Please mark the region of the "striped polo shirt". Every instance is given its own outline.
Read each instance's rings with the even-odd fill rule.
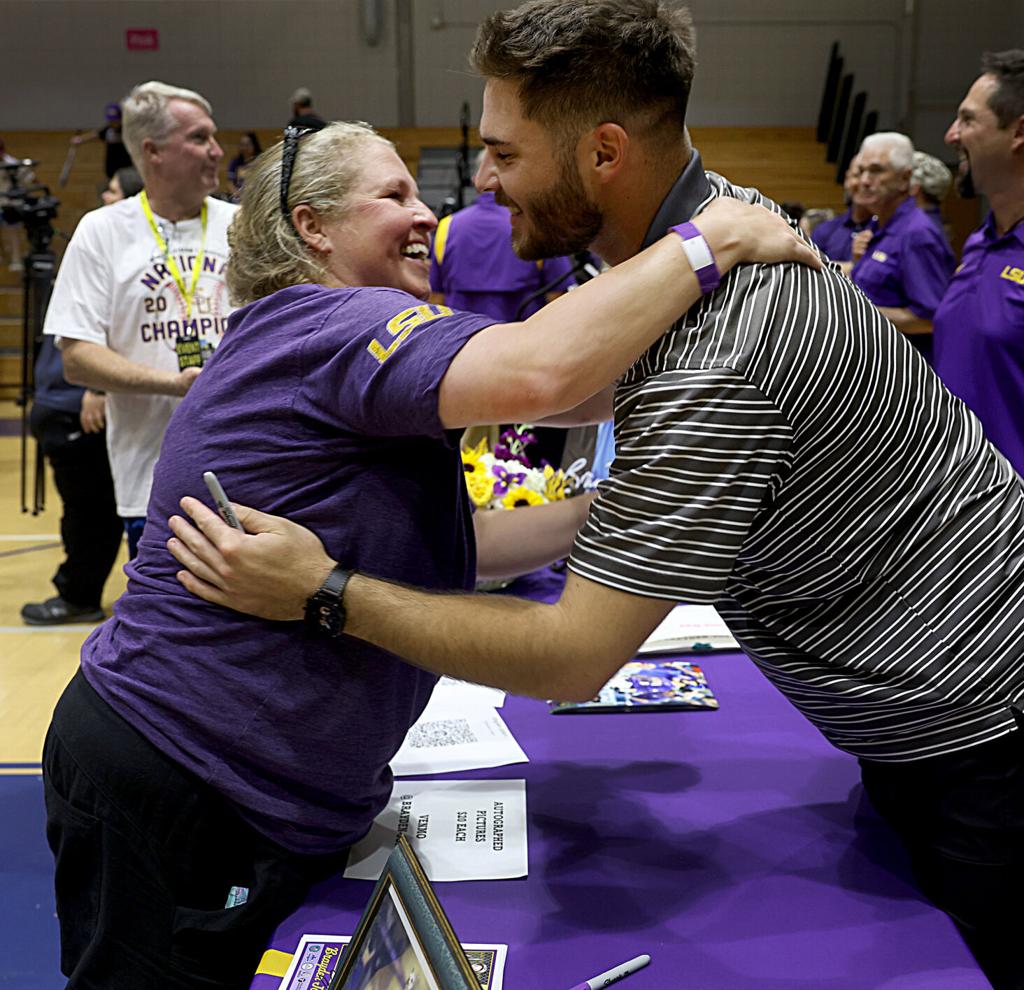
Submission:
[[[628,370],[615,395],[616,459],[575,545],[569,566],[578,575],[622,591],[650,597],[716,605],[738,640],[770,680],[838,747],[865,759],[901,761],[947,753],[997,738],[1015,728],[1010,706],[1024,697],[1024,488],[1009,465],[985,439],[978,421],[856,287],[834,267],[818,273],[802,265],[738,265]],[[644,246],[722,195],[779,209],[759,194],[706,172],[696,152],[657,213]]]

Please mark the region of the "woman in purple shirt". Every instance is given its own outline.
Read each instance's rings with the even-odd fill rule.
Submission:
[[[238,305],[223,342],[173,416],[158,461],[145,531],[113,617],[84,643],[80,669],[57,705],[43,754],[49,840],[55,855],[63,969],[73,987],[245,988],[270,934],[317,879],[337,870],[391,795],[390,761],[428,700],[435,678],[374,647],[340,636],[315,611],[308,626],[255,619],[197,600],[178,584],[165,520],[212,469],[233,497],[305,524],[331,549],[369,574],[435,588],[469,590],[478,575],[515,573],[565,553],[585,510],[584,500],[473,518],[465,489],[457,436],[469,423],[532,420],[590,402],[591,415],[607,416],[607,397],[593,399],[702,294],[675,234],[517,325],[427,304],[430,236],[437,224],[392,146],[364,125],[336,124],[308,135],[293,131],[251,166],[230,237],[229,289]],[[815,261],[779,217],[723,197],[695,221],[722,269],[748,259]]]

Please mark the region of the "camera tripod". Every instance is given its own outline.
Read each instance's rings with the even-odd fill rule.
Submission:
[[[21,371],[21,381],[16,403],[21,409],[20,487],[21,511],[28,512],[28,448],[30,403],[34,392],[34,363],[42,342],[44,318],[52,291],[56,268],[56,256],[49,248],[54,229],[47,223],[38,227],[28,226],[30,248],[23,260],[23,305]],[[45,469],[42,448],[37,443],[35,452],[31,502],[32,515],[38,515],[45,507]]]
[[[55,231],[50,221],[56,217],[59,201],[51,195],[48,187],[41,184],[28,185],[33,179],[30,169],[39,163],[28,159],[10,159],[0,163],[0,173],[6,173],[7,189],[0,193],[0,208],[5,223],[24,225],[30,248],[23,260],[23,301],[21,381],[16,403],[21,409],[20,491],[22,512],[29,511],[27,503],[29,408],[34,388],[34,363],[42,342],[44,317],[52,290],[56,269],[56,259],[50,247]],[[45,507],[45,474],[42,451],[37,446],[33,485],[32,511],[35,516]],[[20,187],[23,180],[27,187]]]

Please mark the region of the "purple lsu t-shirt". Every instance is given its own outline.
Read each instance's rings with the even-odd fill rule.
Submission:
[[[991,213],[981,228],[973,233],[965,243],[961,262],[934,317],[935,369],[946,386],[969,406],[982,423],[987,437],[1009,460],[1019,475],[1024,476],[1024,223],[999,237]]]
[[[431,289],[444,295],[446,304],[453,308],[487,314],[502,322],[525,319],[540,309],[545,301],[542,294],[523,307],[524,301],[543,287],[561,278],[549,291],[562,293],[574,284],[568,276],[572,269],[572,261],[565,257],[550,258],[539,262],[524,261],[517,256],[512,248],[510,215],[508,209],[496,203],[494,193],[485,192],[471,205],[441,221],[448,227],[435,236],[431,262]]]
[[[884,227],[876,231],[864,254],[853,266],[850,278],[876,306],[907,308],[920,318],[931,320],[948,284],[955,265],[955,258],[945,238],[912,199],[908,198],[896,210]]]
[[[147,521],[137,558],[127,567],[128,587],[109,620],[83,645],[82,670],[97,693],[154,745],[228,797],[254,827],[291,850],[308,853],[336,852],[364,834],[389,797],[392,784],[389,762],[428,699],[436,678],[379,649],[345,636],[334,641],[306,630],[301,622],[265,622],[204,602],[188,594],[174,578],[178,566],[164,546],[170,534],[166,521],[186,493],[205,498],[202,472],[214,469],[231,500],[288,517],[316,531],[332,556],[368,574],[431,588],[469,590],[476,574],[472,522],[456,432],[444,430],[438,414],[438,387],[451,361],[468,339],[493,320],[449,311],[392,289],[301,286],[280,291],[233,314],[222,343],[172,417],[157,463]]]

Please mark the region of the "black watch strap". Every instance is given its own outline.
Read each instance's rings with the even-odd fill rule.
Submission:
[[[353,571],[336,565],[320,587],[306,602],[305,615],[305,623],[309,628],[329,637],[339,637],[344,629],[346,614],[343,602],[344,590]]]

